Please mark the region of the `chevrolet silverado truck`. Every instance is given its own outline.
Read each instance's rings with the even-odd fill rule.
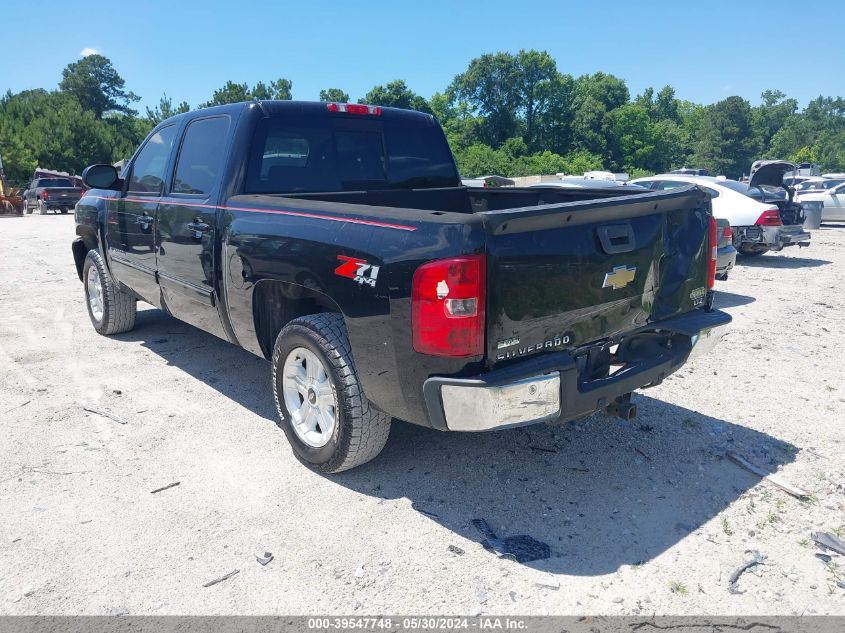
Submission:
[[[81,196],[82,188],[74,186],[70,178],[50,177],[33,178],[24,196],[24,205],[26,213],[32,213],[35,209],[44,216],[49,210],[58,211],[65,214],[76,205]]]
[[[89,189],[76,208],[76,237],[72,250],[92,325],[103,336],[131,330],[140,300],[270,361],[272,389],[282,428],[300,461],[320,472],[339,472],[371,460],[384,448],[393,418],[445,431],[480,431],[541,422],[572,420],[600,410],[629,419],[636,413],[631,391],[660,383],[696,352],[710,346],[731,317],[712,308],[717,236],[708,195],[695,186],[660,192],[625,189],[468,188],[463,185],[442,129],[429,114],[362,104],[259,101],[208,108],[167,119],[152,131],[119,176],[112,165],[90,165],[82,178]]]

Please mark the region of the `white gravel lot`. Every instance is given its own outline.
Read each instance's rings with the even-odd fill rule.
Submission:
[[[0,307],[0,614],[487,614],[845,614],[845,556],[826,564],[815,556],[809,531],[838,529],[845,538],[845,387],[841,355],[845,340],[845,226],[815,231],[812,247],[741,261],[727,282],[718,282],[719,302],[735,317],[727,338],[711,355],[695,360],[660,386],[636,396],[640,415],[631,423],[598,416],[564,426],[542,426],[485,434],[445,434],[396,422],[383,456],[363,467],[331,478],[315,474],[298,464],[276,424],[267,363],[148,307],[140,311],[136,330],[108,340],[90,326],[71,256],[73,216],[0,217]],[[482,517],[500,536],[528,534],[551,545],[552,558],[520,565],[484,550],[471,519]],[[730,450],[812,492],[812,500],[801,502],[725,459]],[[739,578],[739,594],[728,592],[728,576],[752,555],[756,549],[768,558]],[[237,569],[240,573],[209,588],[202,585]],[[266,567],[255,561],[265,550],[275,557]],[[153,495],[152,490],[178,481],[180,485]]]

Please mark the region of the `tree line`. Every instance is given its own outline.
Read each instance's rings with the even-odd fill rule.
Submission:
[[[649,88],[632,97],[624,80],[602,72],[574,77],[558,70],[555,60],[545,51],[523,50],[515,54],[503,52],[479,56],[443,90],[426,99],[412,91],[402,79],[374,87],[357,102],[429,112],[440,121],[464,177],[492,174],[511,176],[556,173],[578,174],[594,168],[628,172],[634,177],[692,165],[737,179],[756,158],[779,158],[819,164],[823,172],[845,171],[845,98],[818,96],[800,110],[797,101],[778,90],[766,90],[755,105],[736,95],[706,106],[677,98],[673,87]],[[107,57],[93,54],[67,66],[56,90],[28,90],[13,95],[9,90],[0,100],[0,149],[9,181],[24,184],[37,166],[79,173],[87,164],[117,161],[128,157],[157,122],[191,109],[163,94],[158,105],[141,114],[131,106],[140,98],[126,89],[125,82]],[[253,85],[228,81],[197,108],[254,99],[292,99],[292,81],[282,78]],[[339,88],[327,88],[319,92],[320,101],[350,102],[350,95]]]

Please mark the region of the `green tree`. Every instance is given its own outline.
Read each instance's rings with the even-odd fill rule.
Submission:
[[[763,148],[769,147],[773,136],[782,128],[789,117],[796,113],[798,106],[796,99],[787,99],[785,93],[778,90],[766,90],[761,95],[762,104],[752,108],[752,120],[755,132]]]
[[[224,86],[214,91],[211,99],[199,106],[206,107],[249,101],[255,98],[262,100],[291,100],[292,82],[287,79],[279,79],[270,82],[269,86],[263,82],[259,82],[250,90],[247,83],[238,83],[228,80]]]
[[[224,86],[214,91],[211,99],[207,102],[203,103],[200,107],[210,107],[214,106],[241,102],[250,100],[250,92],[246,83],[239,84],[228,80]]]
[[[531,147],[535,149],[548,149],[554,153],[563,154],[571,150],[572,140],[572,129],[574,86],[574,79],[568,74],[556,73],[553,78],[542,83],[539,88],[544,93],[542,110],[538,112],[535,131],[532,137]]]
[[[350,99],[349,94],[338,88],[328,88],[330,89],[321,90],[319,94],[319,100],[325,102],[348,103]]]
[[[609,160],[614,160],[607,153],[613,150],[608,147],[608,126],[610,122],[606,120],[608,113],[628,103],[629,93],[624,81],[612,75],[600,72],[591,75],[583,75],[574,80],[571,125],[572,147],[602,156],[607,156]]]
[[[691,162],[695,165],[732,178],[737,178],[748,171],[752,162],[759,154],[760,146],[753,129],[751,105],[739,96],[733,96],[705,108],[700,125],[692,141],[693,151]]]
[[[164,94],[159,101],[159,105],[152,109],[147,106],[146,111],[147,119],[155,125],[164,120],[173,116],[190,111],[190,107],[188,103],[183,101],[178,105],[174,107],[171,98]]]
[[[432,114],[431,108],[426,100],[409,89],[404,80],[395,80],[383,85],[377,85],[372,89],[362,98],[358,102],[362,104],[366,104],[379,105],[385,107],[392,107],[404,109],[415,110]]]
[[[292,81],[287,79],[282,78],[277,80],[271,81],[269,87],[262,82],[258,82],[248,94],[249,98],[256,98],[260,100],[292,100]]]
[[[574,150],[583,150],[597,155],[604,156],[607,150],[607,139],[604,130],[604,122],[607,111],[603,103],[589,96],[580,95],[574,100],[571,123],[571,145]]]
[[[139,100],[139,96],[124,90],[125,82],[113,66],[109,58],[95,53],[68,65],[62,72],[62,79],[59,85],[60,89],[74,96],[85,110],[93,112],[96,118],[100,120],[106,112],[115,111],[136,114],[128,105]]]
[[[482,118],[483,122],[480,131],[480,140],[495,147],[499,146],[507,139],[517,135],[520,131],[518,112],[521,105],[517,76],[518,70],[515,58],[510,53],[501,52],[493,54],[486,54],[472,60],[466,70],[454,78],[449,90],[456,100],[468,103],[474,114]]]
[[[514,79],[516,83],[516,91],[522,117],[525,123],[525,128],[524,140],[528,147],[535,148],[539,146],[537,131],[537,120],[545,115],[555,98],[554,89],[560,87],[559,74],[556,67],[556,63],[549,53],[545,51],[540,52],[535,50],[520,50],[514,59]]]
[[[656,144],[654,125],[650,117],[649,111],[642,105],[635,103],[627,103],[607,113],[605,120],[610,168],[629,171],[635,168],[654,165],[655,160]]]

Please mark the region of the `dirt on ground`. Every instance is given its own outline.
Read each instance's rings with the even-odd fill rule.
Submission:
[[[0,306],[0,613],[5,614],[774,614],[845,614],[845,556],[818,555],[811,533],[829,532],[845,538],[845,390],[841,356],[845,335],[845,226],[815,230],[811,247],[741,260],[727,282],[717,282],[718,303],[735,318],[722,344],[652,389],[634,395],[640,413],[631,423],[598,415],[567,425],[530,427],[485,434],[440,433],[395,421],[385,453],[371,463],[339,476],[320,476],[300,465],[276,423],[267,362],[142,304],[135,330],[110,339],[96,334],[90,324],[72,259],[73,216],[0,217]],[[550,558],[523,563],[501,558],[483,548],[474,519],[484,519],[497,536],[528,535],[550,547]],[[733,462],[730,452],[808,492],[801,500]],[[731,585],[732,573],[758,560]],[[203,586],[238,570],[220,583]]]

